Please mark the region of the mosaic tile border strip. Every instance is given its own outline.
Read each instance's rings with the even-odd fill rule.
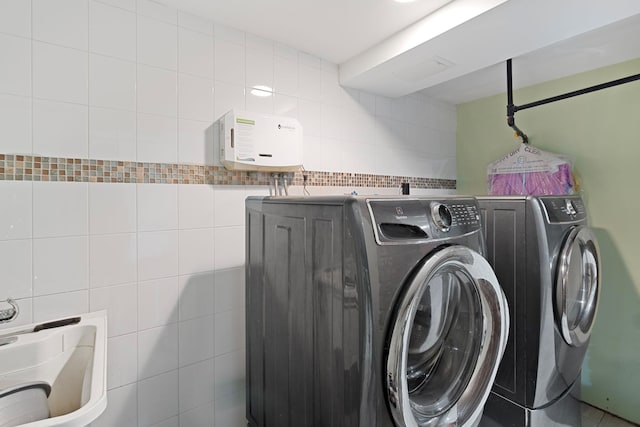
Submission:
[[[26,155],[0,154],[0,180],[15,181],[47,181],[124,183],[204,184],[217,185],[268,185],[271,173],[263,172],[230,171],[220,166],[212,166],[170,163],[156,163],[104,160],[50,157]],[[409,182],[412,188],[429,189],[456,189],[456,180],[432,178],[335,172],[305,171],[286,174],[291,185],[303,185],[316,186],[365,187],[392,188],[399,187],[402,182]]]

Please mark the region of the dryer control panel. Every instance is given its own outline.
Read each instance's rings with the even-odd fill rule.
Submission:
[[[586,210],[583,201],[580,197],[540,197],[539,199],[542,203],[549,223],[562,223],[577,222],[586,219]]]
[[[367,203],[371,216],[377,242],[381,244],[398,244],[417,243],[432,239],[449,238],[466,234],[480,229],[481,225],[479,209],[475,199],[451,198],[452,199],[418,198],[404,199],[368,199]]]

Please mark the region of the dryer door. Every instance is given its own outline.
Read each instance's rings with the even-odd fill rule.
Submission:
[[[417,426],[472,425],[479,420],[505,347],[508,330],[508,311],[505,298],[490,265],[480,254],[461,246],[449,246],[425,258],[404,290],[399,302],[390,332],[385,374],[389,406],[397,426]]]
[[[588,342],[595,318],[600,288],[600,265],[597,241],[592,231],[587,226],[577,226],[570,231],[564,243],[558,259],[555,300],[556,312],[559,328],[565,341],[571,346],[580,346]]]

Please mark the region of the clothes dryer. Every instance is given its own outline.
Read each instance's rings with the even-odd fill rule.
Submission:
[[[483,257],[484,246],[478,206],[474,198],[450,197],[415,197],[375,198],[345,196],[296,198],[286,197],[248,198],[246,204],[246,240],[247,418],[251,426],[304,427],[357,426],[365,427],[474,426],[478,423],[506,342],[509,321],[506,300],[488,262]]]
[[[511,328],[506,350],[499,369],[493,389],[485,408],[482,426],[515,426],[581,426],[580,393],[580,373],[597,309],[600,286],[600,261],[596,239],[588,224],[584,201],[578,196],[551,196],[529,197],[508,196],[504,197],[477,197],[481,208],[488,249],[487,257],[494,269],[507,298],[510,312]]]

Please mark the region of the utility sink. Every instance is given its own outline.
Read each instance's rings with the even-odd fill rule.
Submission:
[[[49,417],[16,425],[32,427],[58,426],[73,427],[83,427],[89,424],[103,412],[107,405],[106,388],[106,352],[107,322],[106,311],[101,311],[41,324],[36,324],[0,331],[0,396],[3,396],[3,390],[21,389],[23,385],[38,384],[48,392],[47,383],[50,387],[50,393],[42,405],[48,406]],[[0,425],[12,415],[9,413],[3,417],[2,410],[10,411],[11,406],[6,401],[3,409],[3,397],[0,397]]]

